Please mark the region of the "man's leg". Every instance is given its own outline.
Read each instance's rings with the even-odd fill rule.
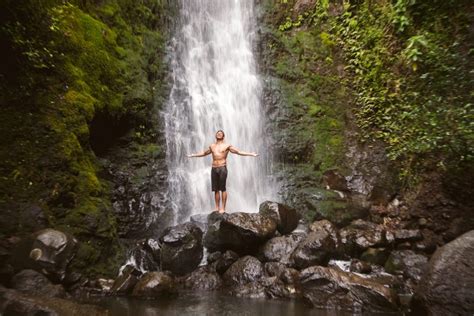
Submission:
[[[215,195],[215,211],[219,211],[220,210],[219,206],[220,202],[220,195],[219,191],[214,191]]]
[[[222,194],[222,203],[223,207],[222,210],[225,211],[226,204],[227,198],[227,191],[223,191]]]

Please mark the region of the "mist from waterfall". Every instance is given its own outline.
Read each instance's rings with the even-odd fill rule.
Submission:
[[[215,132],[220,129],[225,131],[225,141],[240,150],[260,153],[258,157],[247,157],[229,154],[227,165],[228,170],[227,191],[229,196],[227,207],[228,212],[242,211],[253,212],[258,210],[258,205],[266,199],[275,198],[277,189],[271,175],[271,154],[267,146],[268,136],[264,134],[264,116],[261,101],[262,85],[257,73],[255,57],[252,51],[252,45],[256,40],[256,21],[254,13],[254,0],[180,0],[177,29],[170,46],[172,86],[164,116],[167,151],[167,161],[169,172],[169,190],[168,195],[175,213],[175,223],[186,221],[192,214],[207,213],[214,209],[214,199],[210,181],[211,155],[201,158],[186,158],[187,154],[205,151],[215,140]]]

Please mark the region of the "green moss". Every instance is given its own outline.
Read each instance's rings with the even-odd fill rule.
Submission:
[[[299,118],[297,125],[301,128],[296,136],[302,141],[314,144],[314,152],[302,162],[311,162],[314,166],[312,173],[319,178],[325,170],[334,169],[345,170],[344,155],[344,134],[346,127],[344,117],[349,108],[347,100],[349,96],[346,89],[341,85],[342,78],[338,75],[337,68],[341,64],[333,62],[337,55],[333,56],[335,43],[332,35],[319,27],[305,28],[291,32],[281,32],[273,31],[274,43],[271,52],[273,56],[275,75],[281,78],[281,88],[287,108],[295,117]]]
[[[0,38],[14,58],[9,61],[8,75],[11,80],[5,82],[0,75],[2,115],[0,119],[1,148],[0,207],[9,208],[10,204],[29,203],[42,206],[51,226],[73,234],[82,244],[75,267],[87,273],[110,273],[116,266],[123,251],[118,247],[116,222],[110,202],[110,184],[99,176],[101,168],[90,144],[90,123],[100,114],[119,121],[125,114],[140,134],[141,146],[129,150],[139,156],[153,157],[161,154],[160,148],[148,142],[155,142],[156,136],[152,130],[155,126],[149,122],[153,106],[152,84],[161,92],[160,83],[153,82],[163,70],[160,53],[164,48],[163,34],[156,29],[162,8],[158,3],[106,0],[97,5],[86,2],[75,4],[58,0],[18,2],[7,0],[9,9],[5,14],[5,24],[0,27]],[[23,234],[22,227],[14,227],[8,234]]]

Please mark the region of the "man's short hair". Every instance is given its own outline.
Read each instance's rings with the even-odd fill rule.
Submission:
[[[223,130],[218,130],[216,133],[217,136],[217,133],[222,132],[222,133],[225,138],[225,134]]]

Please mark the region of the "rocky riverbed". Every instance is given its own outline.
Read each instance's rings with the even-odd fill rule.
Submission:
[[[107,307],[84,303],[93,301],[92,297],[132,297],[139,300],[172,301],[190,291],[215,295],[216,291],[229,297],[287,300],[291,302],[303,302],[311,307],[356,313],[367,312],[428,314],[467,315],[474,310],[472,295],[474,288],[474,231],[470,231],[441,247],[436,242],[435,234],[427,234],[424,228],[397,227],[387,218],[380,223],[372,220],[374,215],[352,220],[349,224],[339,227],[326,218],[309,222],[302,220],[298,211],[279,203],[267,201],[261,204],[258,214],[241,212],[223,214],[213,213],[193,217],[191,221],[168,228],[159,236],[142,240],[133,251],[135,264],[124,265],[116,279],[88,279],[69,268],[74,261],[78,242],[74,237],[53,229],[41,230],[22,240],[6,240],[2,246],[1,266],[0,312],[6,315],[44,313],[76,315],[101,315],[107,313]]]

